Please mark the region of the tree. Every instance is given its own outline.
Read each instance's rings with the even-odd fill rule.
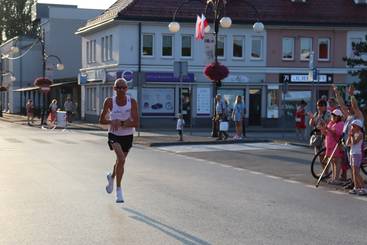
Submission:
[[[32,6],[35,2],[35,0],[0,0],[0,35],[0,42],[10,39],[16,36],[26,35],[29,34],[34,33],[36,27],[32,24],[31,19],[31,12]]]
[[[360,93],[356,95],[356,97],[360,102],[362,106],[362,107],[366,108],[367,100],[367,34],[364,41],[356,43],[352,42],[353,57],[344,58],[344,61],[348,62],[347,63],[348,67],[352,68],[356,68],[349,72],[352,76],[356,77],[360,80],[355,82],[354,81],[354,86],[359,92]]]

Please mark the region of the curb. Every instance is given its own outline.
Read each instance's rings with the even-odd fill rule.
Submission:
[[[271,142],[271,140],[263,139],[265,140],[237,140],[217,141],[195,141],[175,142],[154,142],[146,144],[143,144],[138,142],[135,144],[146,145],[147,145],[151,147],[157,147],[170,146],[189,145],[199,145],[214,144],[212,145],[221,144],[230,144],[249,143],[260,143]]]

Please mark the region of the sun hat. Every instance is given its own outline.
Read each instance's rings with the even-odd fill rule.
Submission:
[[[351,125],[355,125],[363,129],[363,124],[361,120],[355,119],[357,120],[353,120],[351,123]]]
[[[343,116],[343,114],[340,109],[336,109],[332,111],[332,114],[336,116],[340,116],[339,117]]]

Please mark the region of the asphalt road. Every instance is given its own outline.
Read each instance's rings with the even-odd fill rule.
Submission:
[[[0,122],[0,244],[172,244],[326,244],[366,244],[367,198],[356,197],[325,187],[316,189],[302,180],[298,181],[296,175],[289,177],[285,169],[292,167],[307,169],[306,150],[282,146],[275,150],[260,146],[253,146],[261,150],[225,151],[178,152],[166,149],[155,149],[136,146],[130,153],[126,168],[126,177],[123,182],[126,204],[115,204],[113,195],[106,194],[104,188],[106,183],[105,174],[111,167],[115,157],[107,148],[104,137],[73,131],[49,131]]]

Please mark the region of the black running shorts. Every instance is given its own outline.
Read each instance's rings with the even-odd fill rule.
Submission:
[[[113,150],[112,145],[114,143],[119,143],[124,153],[125,152],[129,152],[129,151],[132,146],[133,139],[133,135],[120,136],[110,133],[108,133],[108,144],[110,148],[110,150]]]

